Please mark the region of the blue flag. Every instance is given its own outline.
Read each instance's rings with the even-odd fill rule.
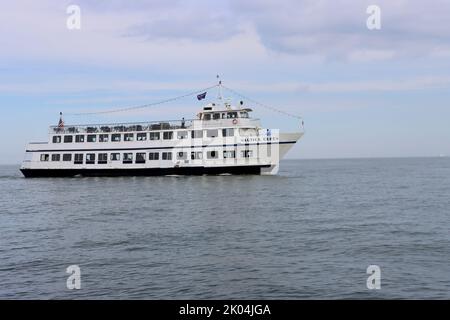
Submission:
[[[197,98],[199,101],[205,99],[206,97],[207,92],[204,92],[204,93],[197,95]]]

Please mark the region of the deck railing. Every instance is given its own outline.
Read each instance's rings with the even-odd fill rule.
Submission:
[[[66,125],[62,127],[56,126],[50,126],[50,134],[62,134],[93,133],[130,132],[150,131],[157,130],[171,130],[191,127],[193,123],[194,119],[190,119],[186,120],[174,120],[151,122],[126,123],[104,124],[75,125]]]
[[[50,134],[82,134],[111,133],[119,133],[162,130],[171,130],[187,128],[196,129],[194,125],[200,125],[204,128],[218,127],[223,126],[254,126],[258,127],[260,123],[259,119],[249,118],[236,118],[232,119],[202,120],[195,119],[173,120],[149,122],[127,123],[103,124],[77,125],[65,125],[64,127],[54,126],[50,126]]]

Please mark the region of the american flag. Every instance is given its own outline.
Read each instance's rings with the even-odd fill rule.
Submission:
[[[64,126],[64,122],[62,118],[62,113],[60,113],[60,117],[58,125],[59,128],[63,128]]]

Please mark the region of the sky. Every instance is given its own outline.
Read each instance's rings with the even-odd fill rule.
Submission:
[[[36,1],[28,0],[2,1],[0,12],[0,164],[20,163],[28,141],[47,141],[48,126],[57,124],[60,112],[64,112],[66,124],[136,121],[193,118],[204,103],[192,97],[134,112],[87,116],[75,116],[70,113],[107,110],[150,103],[210,87],[216,83],[218,73],[225,85],[255,100],[289,113],[303,116],[306,134],[289,153],[289,158],[304,158],[398,157],[450,155],[450,1],[388,0],[226,0],[222,1],[158,0],[110,0]],[[254,109],[253,116],[261,119],[263,126],[288,131],[298,131],[299,121],[243,101]],[[369,4],[380,7],[381,29],[370,30],[365,23],[370,15],[366,11]],[[69,29],[66,22],[72,16],[66,12],[69,5],[77,5],[80,9],[81,29]],[[213,101],[217,93],[209,91],[205,102]],[[230,94],[226,97],[237,104],[239,97]]]

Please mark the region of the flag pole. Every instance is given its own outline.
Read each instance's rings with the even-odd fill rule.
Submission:
[[[222,80],[221,82],[220,77],[221,76],[217,75],[218,83],[218,100],[222,102]]]

